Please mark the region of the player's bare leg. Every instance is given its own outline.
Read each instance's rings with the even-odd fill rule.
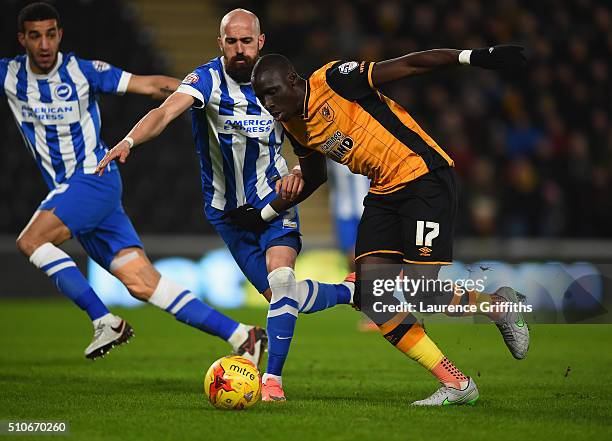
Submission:
[[[473,380],[466,376],[447,359],[438,347],[428,336],[422,326],[413,315],[407,312],[378,312],[380,308],[374,309],[374,303],[379,301],[386,305],[396,305],[400,303],[391,293],[383,296],[374,298],[373,293],[373,283],[375,279],[392,280],[399,275],[401,266],[401,258],[394,254],[365,255],[357,261],[357,285],[355,297],[355,304],[375,322],[384,338],[399,350],[428,370],[441,382],[444,388],[452,388],[454,392],[445,404],[461,404],[465,401],[475,402],[478,397],[478,393]],[[440,403],[444,402],[443,398]]]
[[[43,244],[48,242],[54,245],[59,245],[71,238],[71,232],[57,216],[51,210],[37,210],[32,217],[26,226],[19,235],[17,241],[17,247],[28,259],[34,252],[38,248]]]
[[[354,283],[356,279],[355,251],[354,247],[348,251],[345,256],[350,273],[347,276],[345,280],[350,280]],[[378,328],[374,322],[365,315],[362,314],[359,320],[357,327],[359,331],[364,332],[374,332],[378,331]]]
[[[17,248],[36,266],[47,274],[54,282],[60,291],[68,297],[89,315],[94,327],[94,337],[92,342],[85,350],[86,357],[92,359],[102,356],[111,348],[129,338],[130,327],[122,319],[111,314],[90,286],[71,258],[57,246],[71,238],[72,234],[66,225],[51,210],[38,210],[18,237],[17,242]],[[103,330],[108,327],[111,332],[110,338]]]
[[[267,346],[267,336],[265,330],[259,327],[251,326],[236,322],[207,305],[197,298],[191,291],[164,277],[155,269],[145,252],[139,247],[130,247],[119,251],[111,263],[110,270],[126,287],[132,296],[138,299],[152,304],[172,314],[180,321],[210,334],[215,335],[227,341],[232,346],[235,353],[248,359],[256,365],[260,363],[262,355]]]

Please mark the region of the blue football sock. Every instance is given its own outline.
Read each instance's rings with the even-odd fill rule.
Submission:
[[[180,309],[175,314],[176,319],[180,321],[210,334],[218,336],[227,341],[238,326],[238,323],[194,297],[189,301]],[[192,295],[189,291],[185,291],[185,296]],[[167,310],[172,312],[172,308]],[[176,301],[180,301],[179,297]]]
[[[45,243],[34,251],[29,260],[36,266],[42,270],[52,279],[58,290],[68,297],[83,310],[87,313],[92,321],[101,317],[109,313],[107,308],[91,287],[72,259],[64,252],[50,243]]]
[[[161,277],[157,287],[148,301],[152,304],[161,308],[175,316],[177,320],[208,333],[219,337],[227,341],[238,327],[239,323],[224,315],[195,297],[189,290],[185,289],[167,278]]]
[[[294,271],[288,267],[281,267],[271,272],[268,277],[272,295],[267,321],[268,345],[268,362],[266,373],[278,376],[281,376],[283,367],[288,354],[293,335],[298,313],[298,302],[296,299],[296,284]]]
[[[326,284],[311,280],[298,281],[298,296],[300,300],[299,312],[308,314],[327,309],[339,304],[349,304],[352,296],[351,288],[354,289],[354,285],[351,281],[341,284]]]
[[[89,285],[87,281],[80,271],[75,266],[64,269],[55,273],[51,277],[59,290],[73,300],[80,308],[86,312],[92,321],[97,319],[109,313],[110,312],[95,292]]]

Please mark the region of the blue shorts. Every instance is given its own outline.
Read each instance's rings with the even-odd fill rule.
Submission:
[[[346,253],[354,251],[356,242],[357,230],[360,220],[361,219],[356,217],[344,219],[336,217],[335,222],[338,245],[342,252]]]
[[[206,212],[209,221],[224,241],[236,262],[246,277],[261,294],[269,288],[267,276],[268,274],[265,255],[267,249],[273,246],[288,246],[295,249],[299,253],[301,249],[301,241],[299,229],[299,219],[297,206],[285,212],[272,221],[264,233],[260,235],[234,227],[221,218],[224,212],[208,206]]]
[[[78,171],[67,180],[49,193],[47,197],[39,206],[38,210],[54,210],[54,214],[68,227],[74,237],[79,241],[90,257],[104,268],[109,270],[111,262],[120,250],[130,247],[143,247],[142,243],[131,222],[121,205],[122,184],[119,172],[115,170],[100,177],[94,174],[84,174]]]

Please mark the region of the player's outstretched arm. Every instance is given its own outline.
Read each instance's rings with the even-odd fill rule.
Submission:
[[[108,151],[104,157],[97,165],[95,172],[102,176],[105,169],[111,161],[118,159],[120,163],[125,163],[131,149],[135,145],[140,144],[154,138],[164,131],[167,125],[179,115],[192,106],[194,102],[194,98],[189,95],[175,91],[161,106],[152,110],[139,121],[128,134],[125,138]]]
[[[486,48],[481,48],[469,50],[443,49],[435,49],[426,51],[411,53],[395,59],[382,61],[375,64],[372,73],[372,84],[376,86],[410,76],[426,73],[434,70],[451,66],[464,65],[470,65],[488,69],[509,70],[515,70],[523,68],[526,64],[526,59],[523,46],[513,45],[499,45]]]
[[[127,87],[127,92],[149,96],[154,99],[163,100],[167,98],[177,89],[181,82],[179,79],[160,75],[148,75],[144,76],[138,75],[132,75]]]

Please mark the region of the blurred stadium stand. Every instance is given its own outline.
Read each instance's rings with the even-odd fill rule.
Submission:
[[[461,217],[457,233],[462,236],[612,237],[612,200],[608,193],[612,175],[612,87],[609,80],[612,57],[612,3],[592,0],[564,1],[560,0],[532,1],[506,0],[487,2],[475,0],[422,2],[393,0],[322,1],[294,2],[268,0],[218,2],[224,11],[240,6],[253,9],[259,16],[267,39],[266,52],[279,52],[292,58],[301,73],[308,74],[328,61],[338,59],[380,60],[397,57],[409,52],[439,47],[466,48],[513,42],[529,47],[530,67],[523,77],[510,78],[483,70],[457,69],[396,83],[385,91],[408,109],[416,119],[454,158],[462,181]]]
[[[267,37],[264,53],[279,52],[291,57],[304,76],[330,60],[343,58],[377,60],[396,57],[411,51],[440,47],[478,47],[490,44],[514,42],[527,45],[532,62],[524,77],[507,77],[491,72],[468,69],[454,69],[394,84],[384,91],[405,106],[417,120],[454,157],[461,182],[461,216],[457,229],[458,258],[549,259],[609,259],[612,246],[601,240],[560,241],[556,238],[612,238],[612,199],[607,191],[612,177],[612,87],[609,80],[612,58],[612,5],[592,0],[530,2],[515,0],[483,2],[477,0],[416,2],[392,0],[320,1],[289,2],[277,0],[250,1],[144,0],[55,0],[66,28],[61,50],[86,58],[101,59],[138,74],[163,73],[180,77],[218,53],[216,42],[220,17],[234,7],[246,7],[258,14]],[[213,232],[203,216],[198,162],[193,145],[188,114],[174,122],[162,136],[134,152],[130,162],[121,168],[124,181],[124,205],[153,256],[182,255],[193,257],[220,244],[217,238],[200,238]],[[0,248],[3,262],[15,258],[14,240],[47,192],[36,165],[25,148],[4,99],[0,104],[0,143],[4,157],[0,164]],[[112,146],[156,103],[143,97],[102,97],[103,139]],[[301,208],[307,247],[332,244],[325,191]],[[0,57],[10,57],[23,52],[16,39],[16,16],[25,1],[1,0]],[[14,274],[33,274],[25,258]],[[67,247],[77,253],[77,243]],[[534,241],[529,237],[552,238]]]
[[[169,63],[169,67],[172,74],[178,77],[183,77],[195,67],[210,59],[219,55],[219,51],[216,41],[219,34],[219,14],[214,3],[196,0],[183,0],[178,3],[161,0],[137,0],[132,3],[142,24],[150,30],[155,46],[164,53]]]

